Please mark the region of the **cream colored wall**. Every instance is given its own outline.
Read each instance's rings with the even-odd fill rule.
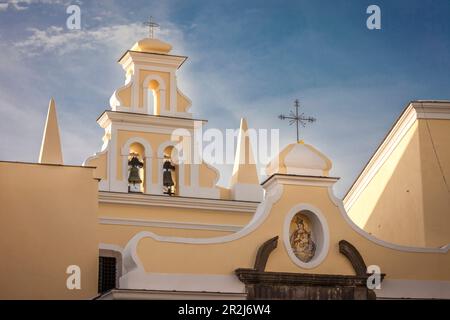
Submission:
[[[396,148],[351,207],[348,213],[355,223],[368,232],[384,240],[404,245],[417,246],[438,247],[450,243],[450,196],[443,180],[430,138],[430,132],[447,181],[450,181],[450,120],[425,120],[421,119],[415,122]]]
[[[96,167],[94,174],[95,177],[103,180],[107,180],[107,152],[105,152],[95,157],[89,159],[85,164],[87,166]]]
[[[438,247],[450,243],[450,120],[419,120],[421,154],[420,152],[423,193],[423,207],[424,217],[425,239],[426,245],[432,247]],[[446,185],[443,176],[445,177]],[[436,152],[435,156],[434,148]]]
[[[148,237],[141,240],[137,248],[137,253],[147,272],[164,273],[223,274],[233,274],[236,268],[252,268],[258,247],[265,241],[275,236],[280,236],[278,248],[274,250],[269,259],[266,270],[281,272],[300,272],[326,274],[355,274],[349,261],[338,251],[338,242],[344,239],[356,246],[368,265],[375,264],[380,266],[382,272],[387,274],[387,278],[398,279],[450,280],[450,253],[445,254],[435,253],[417,253],[403,252],[383,247],[365,238],[353,230],[345,221],[341,215],[337,206],[330,200],[327,187],[308,187],[285,185],[283,194],[280,200],[273,206],[269,215],[255,231],[239,239],[229,242],[214,244],[195,244],[160,242]],[[303,269],[294,264],[288,255],[282,239],[284,222],[286,216],[292,207],[300,203],[306,203],[317,207],[324,215],[330,228],[330,247],[329,252],[323,263],[312,269]]]
[[[149,227],[132,226],[114,225],[98,224],[98,232],[100,239],[100,243],[117,245],[121,247],[125,247],[129,240],[137,233],[143,231],[149,231],[161,236],[187,237],[200,238],[206,238],[222,236],[233,233],[229,231],[217,231],[203,230],[181,229]]]
[[[0,275],[0,299],[88,299],[97,295],[98,241],[96,229],[97,217],[97,181],[93,179],[94,169],[90,168],[0,162],[0,201],[1,205],[0,222],[0,250],[1,254]],[[66,285],[66,268],[70,265],[78,265],[81,269],[81,290],[67,290]]]
[[[98,214],[99,218],[105,217],[112,218],[135,219],[153,221],[175,222],[180,223],[222,225],[244,226],[249,223],[254,213],[242,212],[225,212],[209,210],[171,207],[149,207],[138,205],[129,205],[100,203]],[[98,228],[100,243],[105,243],[118,245],[124,247],[129,240],[137,233],[143,231],[150,231],[161,236],[171,236],[193,238],[206,238],[226,235],[232,233],[228,231],[196,230],[190,229],[165,228],[116,225],[99,224]]]
[[[349,215],[358,226],[382,239],[399,244],[415,246],[425,246],[424,224],[422,212],[423,203],[422,196],[422,185],[420,173],[421,169],[419,153],[420,148],[418,122],[411,127],[402,140],[348,212]]]
[[[245,212],[230,212],[188,208],[169,207],[134,205],[100,203],[98,215],[101,217],[129,218],[160,221],[171,221],[191,223],[210,224],[222,224],[244,226],[249,222],[253,215],[253,213]]]

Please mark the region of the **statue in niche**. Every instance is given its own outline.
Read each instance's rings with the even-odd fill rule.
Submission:
[[[294,253],[302,262],[309,262],[314,256],[316,249],[316,245],[312,239],[311,231],[307,230],[304,219],[298,216],[295,219],[296,229],[292,233],[290,237],[290,243]]]
[[[139,160],[138,155],[136,154],[131,154],[132,157],[128,162],[129,167],[130,165],[128,181],[129,183],[129,191],[134,192],[139,192],[141,191],[140,186],[142,182],[142,180],[140,176],[140,169],[143,168],[143,162]]]
[[[163,185],[165,190],[164,193],[169,195],[171,196],[175,194],[175,184],[173,180],[172,173],[174,170],[175,172],[175,166],[174,166],[169,158],[164,159],[163,170]]]

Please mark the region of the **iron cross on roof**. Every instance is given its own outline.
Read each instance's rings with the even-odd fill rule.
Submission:
[[[150,16],[149,20],[143,23],[145,26],[149,27],[149,38],[154,38],[154,29],[159,28],[160,26],[160,25],[154,22],[152,16]]]
[[[289,116],[288,116],[281,114],[279,115],[279,119],[283,120],[288,119],[290,120],[288,125],[293,125],[291,124],[296,123],[297,142],[299,141],[299,124],[301,124],[304,128],[306,125],[306,123],[312,123],[316,121],[317,120],[313,117],[308,117],[304,116],[304,113],[299,114],[299,110],[300,104],[298,99],[296,99],[294,103],[295,103],[295,112],[291,110],[289,113]]]

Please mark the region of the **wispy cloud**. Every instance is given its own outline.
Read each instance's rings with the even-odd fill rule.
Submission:
[[[1,3],[0,4],[0,11],[5,11],[9,9],[15,10],[17,11],[21,11],[29,9],[30,5],[37,4],[43,4],[52,5],[56,4],[61,5],[65,5],[69,3],[69,1],[65,0],[8,0],[7,2]]]
[[[148,35],[141,23],[131,23],[88,29],[75,30],[71,31],[59,26],[51,26],[45,29],[31,28],[27,30],[32,34],[22,41],[18,41],[13,44],[14,48],[24,55],[35,56],[45,54],[50,52],[60,56],[78,51],[93,50],[106,50],[110,51],[125,50],[130,47],[130,39],[141,39]],[[182,36],[181,31],[174,26],[169,24],[160,34],[174,42],[180,44],[177,48],[181,47],[180,40]]]

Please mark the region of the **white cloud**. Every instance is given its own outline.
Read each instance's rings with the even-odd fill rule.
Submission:
[[[14,43],[14,47],[20,52],[26,55],[31,56],[39,55],[45,53],[53,53],[58,55],[62,55],[80,50],[116,50],[124,51],[132,46],[130,39],[138,40],[145,37],[147,33],[144,27],[139,23],[132,23],[95,28],[96,29],[68,30],[62,27],[52,26],[46,29],[29,28],[31,35],[24,40]],[[180,43],[180,38],[183,34],[171,24],[169,27],[164,29],[160,34],[166,37],[173,44],[175,42]],[[181,46],[175,46],[179,48],[183,46]]]
[[[30,5],[37,4],[46,4],[51,5],[58,4],[60,5],[69,3],[69,1],[57,0],[9,0],[5,3],[1,3],[0,6],[0,11],[4,11],[8,9],[14,9],[18,11],[22,11],[28,9]]]

